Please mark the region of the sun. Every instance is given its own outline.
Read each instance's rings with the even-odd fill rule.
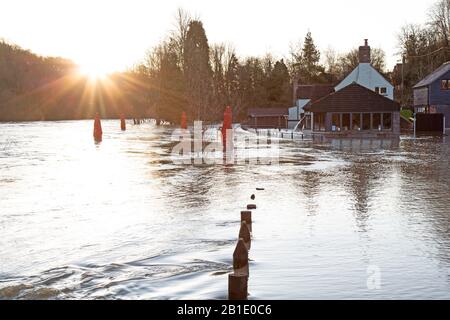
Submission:
[[[103,66],[99,64],[81,64],[79,67],[79,71],[82,75],[87,77],[91,80],[102,80],[106,78],[110,72],[108,69]]]

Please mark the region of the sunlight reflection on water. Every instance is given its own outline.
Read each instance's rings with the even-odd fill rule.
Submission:
[[[222,299],[227,297],[227,278],[239,225],[239,213],[249,201],[257,186],[266,190],[257,193],[258,210],[254,214],[249,289],[252,299],[450,298],[449,173],[450,144],[447,137],[425,137],[415,140],[405,138],[398,141],[343,140],[315,143],[311,141],[282,141],[279,145],[280,165],[193,166],[173,164],[170,160],[172,128],[158,128],[147,123],[140,126],[129,125],[127,132],[120,132],[118,121],[103,121],[104,132],[103,143],[96,145],[92,140],[92,121],[1,123],[0,153],[0,298],[49,299],[72,298],[125,299]],[[381,271],[381,289],[372,291],[367,288],[368,266],[378,266]],[[260,152],[252,147],[253,156]]]

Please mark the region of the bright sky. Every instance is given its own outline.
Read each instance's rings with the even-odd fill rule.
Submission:
[[[141,59],[147,49],[158,43],[172,27],[177,8],[181,7],[203,21],[210,44],[217,42],[232,43],[240,56],[261,55],[270,52],[280,58],[288,55],[290,44],[302,40],[309,29],[313,37],[320,49],[324,50],[330,46],[339,52],[344,52],[363,43],[363,39],[368,38],[371,46],[383,48],[387,54],[388,66],[393,67],[397,61],[397,35],[401,26],[408,22],[425,23],[427,9],[436,0],[342,0],[270,0],[162,0],[158,1],[138,0],[1,0],[0,36],[25,48],[42,55],[62,56],[73,60],[86,70],[94,70],[100,73],[122,70]]]

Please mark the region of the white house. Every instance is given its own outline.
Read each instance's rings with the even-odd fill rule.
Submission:
[[[394,86],[381,75],[371,64],[371,49],[368,44],[368,40],[366,38],[364,46],[359,47],[359,59],[360,63],[346,78],[335,87],[336,92],[344,88],[353,83],[356,83],[392,100],[394,100]]]

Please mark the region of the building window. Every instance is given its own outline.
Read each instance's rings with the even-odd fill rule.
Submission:
[[[441,80],[441,90],[450,90],[450,80]]]
[[[325,131],[325,114],[323,113],[315,113],[313,114],[314,122],[314,131]]]
[[[371,128],[371,114],[369,113],[363,113],[363,117],[362,130],[370,130]]]
[[[313,129],[311,127],[311,115],[307,115],[309,114],[305,115],[305,119],[303,123],[304,127],[304,129],[309,130]]]
[[[332,126],[331,130],[334,131],[340,131],[340,114],[336,113],[333,113],[332,116]]]
[[[386,87],[382,87],[381,89],[380,87],[380,94],[383,95],[387,95],[387,88]]]
[[[324,112],[321,116],[320,129],[320,131],[326,131],[326,115]]]
[[[375,92],[378,94],[380,94],[380,88],[379,87],[375,87]]]
[[[390,113],[383,113],[383,129],[386,130],[391,130],[392,128],[392,114]]]
[[[426,112],[426,108],[424,107],[417,107],[415,112],[418,113],[425,113]]]
[[[352,130],[356,130],[360,131],[361,129],[361,114],[359,113],[353,113],[352,116]]]
[[[372,128],[375,130],[381,131],[382,130],[381,115],[380,113],[374,113],[372,117]]]
[[[347,131],[350,130],[350,115],[349,113],[346,113],[342,114],[342,129],[343,131]]]

